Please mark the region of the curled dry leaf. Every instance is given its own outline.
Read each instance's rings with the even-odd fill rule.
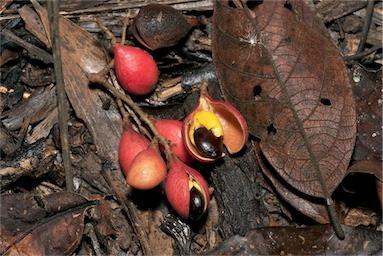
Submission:
[[[338,51],[325,33],[324,26],[308,8],[303,1],[270,1],[248,2],[242,6],[234,7],[226,1],[216,1],[214,10],[213,57],[224,98],[234,105],[244,116],[248,124],[250,132],[261,140],[260,145],[262,152],[278,174],[292,186],[305,194],[317,197],[328,197],[344,178],[355,143],[356,128],[354,103],[345,65]]]
[[[355,161],[350,167],[348,170],[348,174],[367,174],[374,175],[376,179],[376,189],[378,197],[380,201],[380,205],[383,206],[382,192],[383,182],[382,162],[381,161],[373,160],[358,160],[360,161]]]
[[[81,241],[84,229],[84,215],[87,208],[95,203],[87,200],[78,194],[67,192],[61,192],[42,197],[29,193],[2,195],[1,212],[2,220],[1,224],[0,249],[0,254],[15,255],[68,255],[74,252],[78,245]]]
[[[298,211],[316,221],[321,224],[330,223],[329,215],[325,206],[315,198],[311,197],[302,197],[301,193],[297,190],[293,189],[284,181],[279,177],[273,173],[274,171],[265,161],[264,157],[260,149],[258,142],[253,142],[253,146],[255,150],[255,156],[260,167],[265,175],[270,181],[273,185],[275,190],[280,196],[284,200],[287,202]]]

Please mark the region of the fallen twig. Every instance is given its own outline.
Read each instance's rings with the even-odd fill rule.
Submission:
[[[50,33],[51,39],[55,73],[58,101],[58,110],[59,120],[60,134],[63,162],[65,173],[66,186],[68,191],[74,191],[73,178],[73,174],[71,168],[71,162],[69,148],[68,121],[69,117],[68,110],[66,95],[65,91],[60,47],[59,26],[59,1],[48,1],[47,4],[48,14],[50,22]]]

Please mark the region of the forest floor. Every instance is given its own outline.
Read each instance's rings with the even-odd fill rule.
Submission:
[[[46,2],[41,3],[43,9],[38,9],[34,1],[4,0],[0,5],[0,153],[1,217],[0,254],[9,253],[13,254],[132,255],[247,254],[379,254],[382,250],[382,42],[383,3],[379,1],[306,1],[322,22],[346,67],[356,112],[353,150],[341,181],[332,192],[335,207],[346,236],[344,242],[328,242],[334,235],[325,203],[311,195],[304,195],[304,189],[289,197],[282,194],[301,189],[288,184],[286,191],[281,189],[285,181],[277,181],[269,176],[269,169],[275,168],[274,162],[263,163],[265,148],[259,135],[251,132],[244,149],[237,154],[229,154],[216,163],[194,163],[190,166],[201,172],[209,185],[211,199],[206,214],[196,222],[183,219],[171,208],[164,192],[165,181],[153,189],[142,191],[128,186],[119,163],[119,141],[128,122],[141,134],[150,135],[150,129],[135,108],[157,119],[183,120],[197,106],[202,82],[207,79],[209,95],[219,101],[227,100],[222,90],[222,69],[216,71],[213,51],[220,53],[214,20],[214,1],[178,0],[160,1],[197,22],[174,46],[163,49],[151,50],[144,47],[134,35],[134,18],[144,6],[158,1],[106,1],[60,0],[60,12],[61,54],[63,77],[57,77],[50,40],[44,32],[49,24],[45,11]],[[121,39],[127,9],[130,17],[126,33],[126,43],[145,49],[152,54],[159,68],[160,76],[154,92],[142,97],[132,96],[134,107],[98,83],[89,83],[89,74],[102,70],[113,57],[110,39],[94,20],[95,17],[117,37]],[[261,32],[259,38],[243,37],[241,43],[248,43],[252,48],[264,47]],[[106,73],[118,92],[124,94],[113,71]],[[60,98],[59,78],[64,80],[66,96]],[[60,130],[60,122],[66,124],[68,140],[63,140],[66,131]],[[251,93],[259,97],[261,87],[255,86]],[[294,10],[295,2],[279,1]],[[273,125],[268,125],[268,133],[279,132]],[[242,1],[228,1],[232,9]],[[64,102],[64,111],[58,108],[57,100]],[[246,114],[245,118],[251,130],[252,124]],[[177,29],[168,38],[177,37]],[[329,105],[326,99],[321,103]],[[240,84],[235,89],[241,91]]]

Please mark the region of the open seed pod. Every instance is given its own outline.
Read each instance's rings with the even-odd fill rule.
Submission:
[[[190,30],[194,24],[192,24],[192,19],[188,19],[178,11],[169,5],[161,4],[151,4],[142,8],[133,21],[133,33],[136,39],[143,45],[149,49],[154,50],[161,48],[164,48],[176,45]]]
[[[198,220],[206,211],[210,202],[210,197],[207,183],[203,176],[197,171],[188,166],[176,157],[169,160],[170,167],[165,184],[165,193],[170,204],[177,213],[182,217],[186,219]]]
[[[248,138],[248,128],[245,120],[239,111],[227,102],[215,100],[209,97],[206,87],[208,83],[204,82],[202,85],[201,92],[197,107],[184,119],[183,133],[183,137],[186,147],[194,158],[203,162],[211,162],[223,157],[225,155],[223,151],[223,146],[225,146],[230,154],[234,154],[240,151],[244,146]]]

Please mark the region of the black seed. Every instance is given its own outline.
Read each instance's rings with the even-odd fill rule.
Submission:
[[[190,196],[189,215],[189,219],[193,220],[197,220],[202,216],[204,212],[204,208],[205,204],[203,196],[201,192],[197,188],[193,186],[190,191]]]
[[[204,127],[200,127],[194,131],[194,138],[195,144],[198,150],[206,157],[215,159],[221,156],[223,151],[223,141],[222,136],[218,137],[215,137],[211,130],[208,130]]]

